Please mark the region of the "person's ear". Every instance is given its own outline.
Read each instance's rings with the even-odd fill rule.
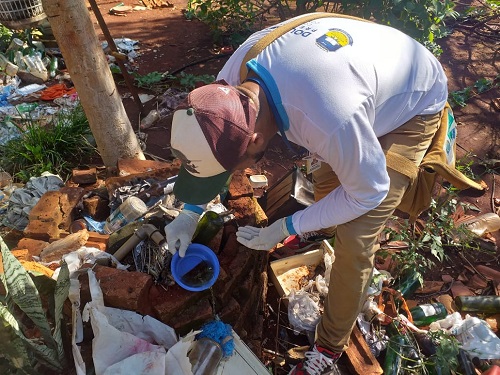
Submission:
[[[256,133],[253,133],[250,141],[248,147],[251,151],[260,151],[264,148],[265,148],[267,142],[266,141],[263,133],[258,132],[254,132]]]

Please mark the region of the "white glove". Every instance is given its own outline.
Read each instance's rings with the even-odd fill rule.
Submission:
[[[257,250],[264,250],[268,251],[284,239],[290,235],[286,226],[286,218],[284,218],[276,221],[268,227],[262,228],[252,227],[250,226],[240,227],[236,233],[238,242],[249,248]]]
[[[165,226],[165,234],[169,251],[174,255],[176,251],[179,251],[179,256],[184,257],[188,246],[190,245],[197,226],[200,215],[192,211],[186,210],[182,210],[180,213],[172,222]]]

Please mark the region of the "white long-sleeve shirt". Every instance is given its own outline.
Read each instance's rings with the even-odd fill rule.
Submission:
[[[317,158],[329,164],[340,180],[341,186],[313,205],[294,214],[291,222],[298,234],[348,222],[378,206],[387,195],[389,187],[389,177],[386,170],[386,160],[378,139],[418,115],[438,113],[447,101],[447,79],[439,62],[427,49],[410,37],[393,28],[368,22],[349,19],[328,17],[310,21],[288,32],[272,43],[247,64],[267,86],[289,141],[304,147]],[[240,85],[240,66],[247,51],[260,39],[275,27],[271,27],[255,33],[234,52],[217,77],[233,85]]]

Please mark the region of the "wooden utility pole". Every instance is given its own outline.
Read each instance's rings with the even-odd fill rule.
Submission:
[[[42,0],[42,5],[77,92],[90,125],[91,130],[97,143],[97,147],[105,166],[114,167],[120,158],[128,158],[145,159],[125,110],[107,62],[106,57],[100,44],[84,0]]]

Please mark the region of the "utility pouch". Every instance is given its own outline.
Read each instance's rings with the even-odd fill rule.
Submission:
[[[442,114],[440,126],[435,135],[419,167],[417,167],[409,160],[402,156],[389,152],[386,154],[388,167],[409,177],[410,179],[410,184],[408,189],[403,197],[398,209],[410,215],[410,220],[414,221],[423,211],[429,207],[435,182],[438,175],[443,178],[457,188],[461,190],[471,188],[478,190],[484,190],[484,186],[470,179],[455,168],[456,154],[456,149],[457,127],[451,108],[447,102]]]

